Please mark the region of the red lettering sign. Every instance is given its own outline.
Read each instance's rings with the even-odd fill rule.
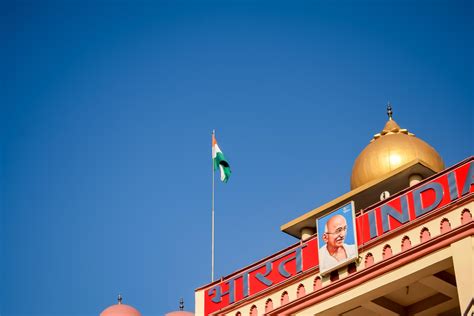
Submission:
[[[360,246],[406,224],[412,220],[423,216],[450,203],[455,200],[474,191],[474,169],[473,156],[457,167],[448,169],[433,179],[419,184],[407,191],[395,195],[383,202],[378,203],[364,211],[356,219],[357,240]],[[252,296],[318,265],[318,258],[317,239],[313,238],[295,245],[225,278],[220,282],[206,288],[204,296],[204,310],[206,315],[224,308],[247,297]]]

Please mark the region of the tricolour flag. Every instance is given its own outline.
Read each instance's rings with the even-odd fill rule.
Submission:
[[[225,158],[217,143],[214,133],[212,135],[212,157],[214,164],[214,170],[217,170],[218,167],[220,171],[220,178],[222,182],[227,182],[230,177],[231,172],[229,164]]]

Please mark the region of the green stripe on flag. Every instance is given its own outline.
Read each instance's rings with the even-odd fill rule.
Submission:
[[[219,168],[221,173],[220,177],[221,181],[226,182],[229,180],[231,172],[229,163],[227,161],[224,156],[222,152],[217,152],[214,161],[214,168],[216,171],[218,167]]]

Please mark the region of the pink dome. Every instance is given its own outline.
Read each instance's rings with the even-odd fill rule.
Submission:
[[[101,316],[141,316],[140,312],[138,310],[131,306],[124,304],[117,304],[109,307],[104,310],[100,315]]]

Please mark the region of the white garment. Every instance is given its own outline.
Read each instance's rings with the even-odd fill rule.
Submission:
[[[353,245],[343,244],[343,248],[344,248],[347,255],[347,259],[339,261],[334,258],[334,257],[330,255],[327,249],[327,246],[325,245],[319,249],[319,265],[320,271],[325,271],[340,264],[346,260],[348,260],[356,257],[357,255],[357,250],[355,245]]]

